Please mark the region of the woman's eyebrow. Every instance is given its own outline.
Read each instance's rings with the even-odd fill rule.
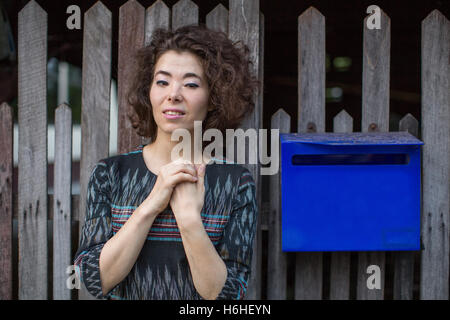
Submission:
[[[183,79],[191,77],[195,77],[199,79],[200,81],[201,79],[201,77],[194,73],[190,73],[192,72],[184,74]],[[157,74],[163,74],[168,76],[172,76],[169,72],[162,70],[160,70],[155,73],[155,78]]]

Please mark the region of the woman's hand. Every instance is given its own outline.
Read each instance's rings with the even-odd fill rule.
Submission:
[[[195,165],[197,172],[198,181],[194,182],[189,181],[180,183],[175,187],[170,200],[170,205],[177,221],[177,224],[180,229],[190,225],[193,223],[197,223],[201,222],[201,218],[200,214],[203,207],[205,191],[204,183],[205,169],[205,164]]]
[[[181,183],[194,183],[198,180],[197,176],[197,172],[193,164],[187,160],[179,159],[161,167],[155,184],[151,192],[145,200],[147,209],[146,211],[155,216],[164,210],[168,205],[173,193],[175,186]]]

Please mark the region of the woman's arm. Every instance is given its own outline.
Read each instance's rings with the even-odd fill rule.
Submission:
[[[127,221],[112,238],[106,242],[100,254],[99,263],[102,292],[104,296],[127,276],[135,263],[147,237],[149,231],[158,213],[151,209],[148,197],[133,213]]]
[[[245,295],[249,276],[253,241],[256,230],[257,209],[256,202],[255,185],[250,172],[246,169],[242,172],[233,202],[233,209],[219,245],[215,248],[206,232],[202,222],[200,213],[203,205],[204,193],[204,170],[199,168],[198,175],[199,180],[196,184],[190,183],[182,183],[175,188],[170,204],[175,215],[195,287],[198,293],[205,299],[243,299]]]
[[[205,299],[215,299],[221,291],[227,278],[227,270],[224,262],[217,252],[205,230],[201,218],[198,221],[189,223],[190,225],[179,226],[179,228],[184,248],[188,261],[194,285],[198,293]],[[192,213],[191,216],[196,216],[200,217],[200,212],[196,213]]]

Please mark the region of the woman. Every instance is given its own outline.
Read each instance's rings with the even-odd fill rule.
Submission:
[[[257,214],[255,186],[249,171],[240,165],[204,158],[199,165],[184,155],[175,160],[171,158],[171,150],[178,142],[170,140],[174,129],[187,129],[193,138],[194,121],[202,121],[202,128],[234,129],[254,107],[253,96],[259,83],[251,74],[247,47],[230,41],[224,33],[210,30],[203,26],[185,26],[173,32],[161,29],[155,31],[151,43],[138,52],[134,84],[128,96],[134,112],[129,118],[139,135],[152,138],[150,144],[140,146],[134,151],[100,160],[93,169],[88,186],[86,219],[82,231],[79,248],[75,258],[76,269],[87,290],[97,298],[116,299],[243,299],[247,290]]]

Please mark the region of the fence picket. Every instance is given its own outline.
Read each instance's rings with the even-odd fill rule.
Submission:
[[[12,299],[13,285],[13,271],[12,250],[13,246],[12,242],[13,238],[12,230],[13,208],[13,196],[12,192],[13,174],[13,109],[6,103],[0,104],[0,137],[0,150],[3,150],[0,154],[0,270],[3,270],[0,273],[0,300],[8,300]]]
[[[210,29],[220,31],[227,33],[228,31],[228,11],[222,4],[218,4],[212,11],[206,15],[206,26]]]
[[[19,234],[19,299],[47,299],[48,260],[47,237],[47,76],[47,14],[36,2],[32,0],[19,12],[18,21],[18,106],[19,140],[18,192],[19,212],[18,230]]]
[[[80,172],[80,196],[79,209],[80,233],[84,222],[86,203],[86,199],[87,185],[94,166],[100,159],[108,157],[109,151],[109,126],[110,104],[111,60],[111,53],[112,19],[111,12],[98,0],[85,14],[84,22],[83,47],[82,92],[82,113],[81,120],[82,134],[81,149]],[[79,294],[79,299],[93,299],[82,284]]]
[[[146,10],[145,27],[145,45],[149,44],[154,31],[158,28],[170,29],[171,21],[171,17],[170,10],[164,2],[159,0],[154,3]]]
[[[394,300],[413,300],[414,271],[414,260],[416,253],[407,251],[403,252],[399,251],[394,254],[394,280],[393,287],[394,291],[393,296]],[[418,121],[409,113],[399,121],[399,131],[406,131],[418,137]]]
[[[246,1],[236,0],[229,0],[229,25],[228,36],[233,41],[241,41],[247,45],[250,51],[250,57],[253,63],[251,72],[256,75],[260,75],[260,62],[261,54],[259,50],[261,45],[260,32],[261,25],[260,20],[259,0],[250,0]],[[261,220],[259,216],[257,226],[257,233],[254,240],[253,250],[252,269],[251,276],[248,285],[249,288],[246,297],[248,299],[260,299],[261,295],[261,263],[262,259],[261,252],[261,227],[260,229]],[[250,128],[261,129],[262,105],[262,101],[260,97],[261,92],[257,92],[254,97],[255,105],[255,109],[253,113],[245,119],[240,127],[244,130]],[[246,164],[245,167],[247,167],[251,173],[255,182],[257,194],[261,194],[261,181],[259,173],[259,164]],[[247,139],[245,149],[250,160],[250,152],[257,156],[257,148],[253,147],[251,149]],[[258,212],[261,213],[261,200],[259,197],[258,202]]]
[[[351,257],[350,252],[331,252],[330,273],[330,300],[348,300],[350,296],[350,259]],[[344,109],[336,115],[333,120],[333,131],[343,133],[353,131],[353,119]]]
[[[270,176],[270,207],[268,219],[268,242],[267,253],[268,257],[267,278],[267,299],[272,300],[285,300],[287,296],[287,253],[282,251],[281,226],[281,182],[280,180],[281,174],[280,170],[278,173]],[[291,118],[283,109],[279,109],[271,118],[271,129],[279,129],[279,133],[290,133],[290,128]]]
[[[197,25],[199,20],[199,16],[198,7],[195,3],[190,0],[179,0],[172,8],[172,30],[175,30],[182,26],[194,24]]]
[[[141,144],[141,137],[137,134],[132,126],[127,114],[132,111],[132,107],[128,104],[126,95],[132,84],[132,80],[134,75],[132,62],[135,51],[143,46],[144,42],[145,24],[145,8],[135,0],[129,0],[119,8],[119,34],[118,57],[118,142],[117,150],[119,155],[130,151],[135,147]]]
[[[66,270],[72,264],[71,259],[71,184],[72,142],[72,111],[66,104],[62,104],[55,110],[55,150],[54,171],[53,224],[53,300],[71,300],[71,291],[66,285],[66,281],[68,277]]]
[[[310,7],[298,17],[298,128],[298,132],[325,132],[325,18],[316,8]],[[323,269],[322,264],[323,256],[322,252],[306,253],[296,253],[295,290],[295,299],[303,300],[316,299],[322,299],[322,283],[323,279],[322,271]]]
[[[450,76],[449,58],[450,52],[450,22],[444,15],[437,10],[433,10],[422,22],[421,74],[422,94],[422,139],[425,143],[423,147],[423,160],[422,185],[423,195],[421,229],[424,248],[421,253],[420,299],[449,299],[449,255],[450,175],[450,98],[449,94]]]
[[[380,9],[381,29],[368,29],[366,24],[368,16],[365,18],[363,26],[363,73],[362,96],[362,119],[361,132],[374,131],[388,131],[389,127],[389,95],[390,49],[390,18]],[[380,300],[384,298],[385,266],[385,252],[360,252],[358,256],[357,299],[365,300],[370,299]],[[369,289],[366,282],[368,277],[367,268],[371,265],[379,266],[381,273],[380,277],[381,289]]]

